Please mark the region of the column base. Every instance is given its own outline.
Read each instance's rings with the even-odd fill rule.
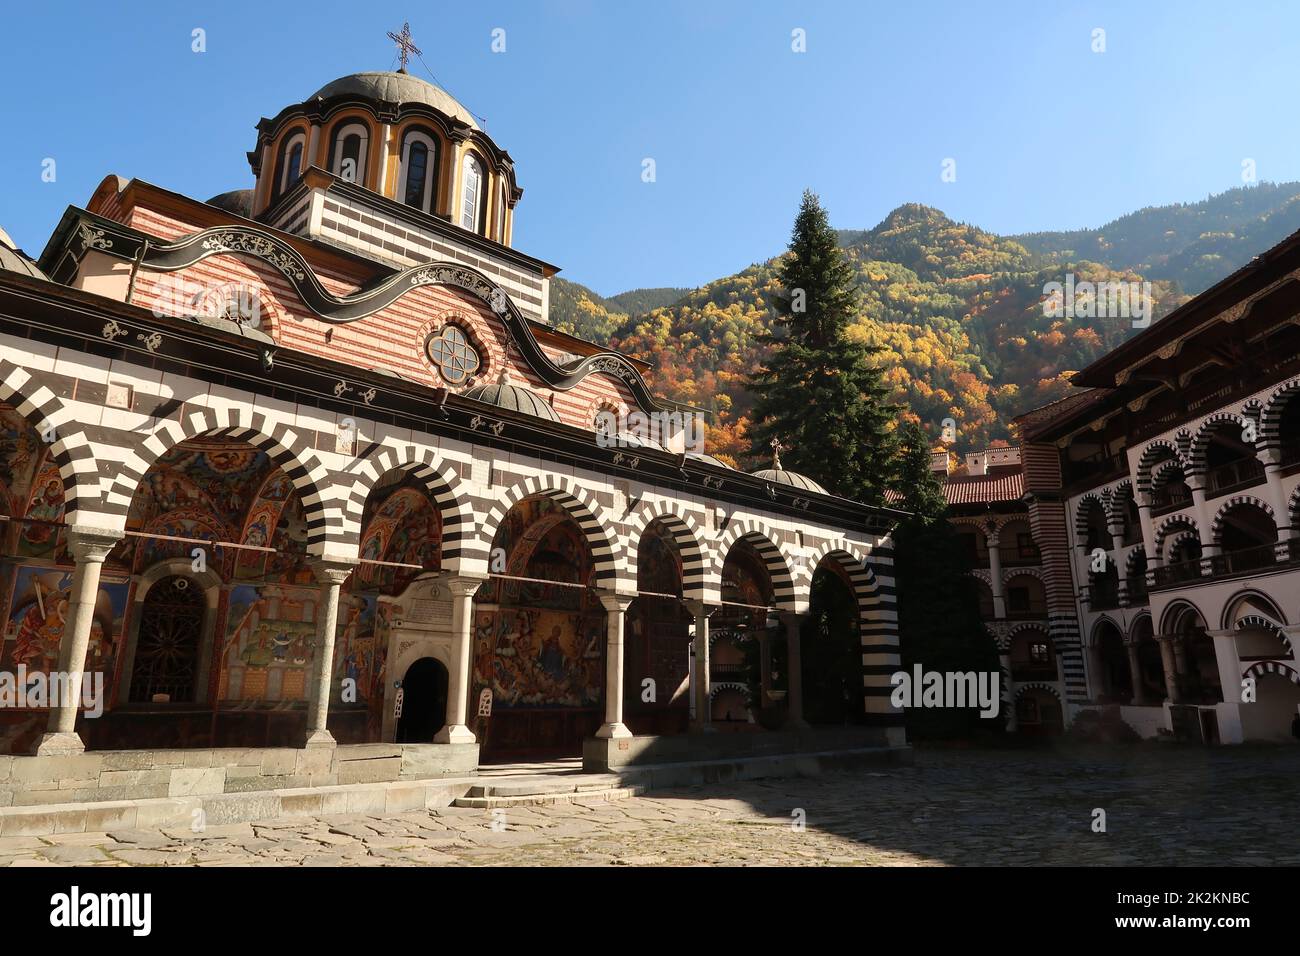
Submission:
[[[337,745],[335,740],[328,730],[323,729],[308,733],[302,746],[305,748],[332,748]]]
[[[476,738],[466,725],[446,725],[434,736],[434,743],[447,744],[476,744]]]
[[[84,742],[77,733],[62,732],[44,733],[34,752],[38,756],[61,756],[76,755],[84,753],[86,748]]]
[[[596,738],[611,739],[629,738],[633,736],[629,729],[621,722],[614,723],[606,723],[599,728],[595,734]]]

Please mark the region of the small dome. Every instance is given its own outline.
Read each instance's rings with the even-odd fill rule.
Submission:
[[[4,230],[0,228],[0,271],[9,271],[48,281],[48,277],[37,267],[35,263],[19,250],[14,242]]]
[[[221,193],[207,200],[207,204],[246,218],[251,218],[254,195],[254,189],[242,189]]]
[[[730,470],[736,470],[713,456],[697,452],[692,452],[688,451],[685,454],[687,460],[705,464]]]
[[[560,419],[550,405],[529,389],[508,384],[487,384],[475,386],[462,393],[462,397],[485,404],[529,415],[558,423]]]
[[[822,494],[830,494],[827,490],[815,481],[798,473],[778,468],[774,469],[767,469],[754,472],[753,476],[764,480]]]
[[[439,87],[404,72],[363,72],[342,77],[326,84],[308,99],[320,98],[327,100],[333,97],[351,95],[378,102],[398,104],[417,103],[424,104],[477,130],[478,126],[470,111]]]

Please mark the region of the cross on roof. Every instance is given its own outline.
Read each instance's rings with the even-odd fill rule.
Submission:
[[[399,48],[400,72],[406,72],[406,64],[411,54],[420,55],[422,51],[413,43],[409,28],[409,22],[404,22],[402,30],[400,34],[390,31],[386,34]]]
[[[780,453],[785,447],[778,438],[773,438],[770,443],[773,450],[773,468],[776,470],[782,470],[780,459]]]

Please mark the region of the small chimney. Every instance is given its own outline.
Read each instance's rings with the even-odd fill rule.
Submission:
[[[987,474],[988,462],[987,452],[981,451],[967,454],[966,459],[967,474],[971,476],[983,476]]]
[[[946,476],[951,473],[951,459],[949,453],[946,448],[941,447],[932,449],[931,454],[931,471],[937,475]]]

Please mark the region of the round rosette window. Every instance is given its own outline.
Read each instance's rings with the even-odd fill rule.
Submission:
[[[464,384],[478,372],[482,364],[480,355],[469,341],[464,331],[454,325],[447,325],[437,333],[430,336],[426,343],[426,351],[431,361],[438,369],[442,377],[448,384],[456,385]]]

